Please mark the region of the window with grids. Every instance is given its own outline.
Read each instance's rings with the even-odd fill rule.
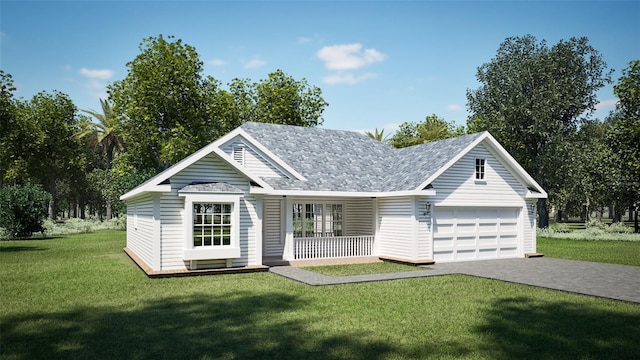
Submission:
[[[485,180],[485,159],[480,158],[476,158],[475,161],[475,179],[478,180]]]
[[[294,237],[321,237],[342,236],[343,210],[343,204],[337,204],[307,203],[305,204],[293,204],[293,229]]]
[[[193,243],[194,247],[220,246],[226,246],[231,245],[231,227],[232,203],[193,203]]]

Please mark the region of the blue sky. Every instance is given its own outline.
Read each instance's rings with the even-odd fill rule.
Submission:
[[[316,2],[132,1],[10,1],[0,0],[0,66],[14,77],[18,97],[29,98],[38,92],[58,90],[69,95],[80,109],[100,109],[98,97],[106,97],[105,84],[124,78],[127,72],[126,64],[140,52],[138,47],[143,37],[172,35],[195,47],[205,65],[205,72],[225,84],[235,77],[260,80],[276,69],[320,87],[329,105],[324,114],[326,128],[354,130],[387,129],[388,133],[405,121],[420,121],[432,113],[461,124],[467,123],[466,90],[479,87],[475,77],[477,67],[493,58],[500,43],[507,37],[531,34],[551,45],[562,39],[586,36],[615,72],[613,77],[616,81],[630,60],[640,59],[640,2],[636,1],[473,1]],[[604,118],[616,105],[611,85],[598,92],[599,105],[595,117]]]

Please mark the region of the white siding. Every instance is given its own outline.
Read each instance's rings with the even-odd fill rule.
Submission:
[[[286,172],[280,166],[269,160],[267,156],[261,151],[239,136],[238,136],[224,144],[220,147],[223,151],[233,157],[234,155],[234,148],[240,146],[244,146],[244,166],[252,173],[262,177],[287,177]]]
[[[435,180],[432,184],[436,192],[435,202],[443,206],[510,206],[524,206],[524,198],[527,188],[511,174],[505,167],[483,144],[479,144]],[[485,158],[485,181],[475,181],[475,158]]]
[[[531,253],[536,252],[536,211],[531,212],[530,209],[531,204],[535,204],[535,200],[531,200],[531,201],[527,203],[527,207],[522,211],[523,215],[523,237],[524,235],[523,244],[523,251],[526,255],[526,253]]]
[[[257,230],[258,216],[256,212],[256,199],[249,194],[249,181],[234,170],[214,154],[210,154],[170,178],[172,192],[161,196],[162,243],[161,254],[161,270],[178,269],[184,269],[189,266],[183,259],[183,253],[185,244],[184,205],[184,199],[178,195],[178,190],[194,181],[203,182],[226,182],[245,191],[245,195],[241,198],[240,207],[240,239],[241,257],[233,261],[232,266],[241,266],[261,263],[261,259],[257,259],[256,249],[257,241]]]
[[[347,236],[370,235],[374,234],[374,204],[373,199],[368,198],[364,199],[352,199],[346,200],[344,207],[344,235]]]
[[[283,217],[284,212],[282,208],[284,201],[282,197],[278,197],[276,198],[264,198],[264,213],[263,224],[264,232],[263,239],[265,246],[264,256],[283,256],[285,239]]]
[[[154,269],[158,269],[160,265],[155,263],[153,254],[154,240],[159,242],[159,239],[154,239],[153,199],[149,194],[135,199],[131,202],[127,204],[127,247],[133,251],[137,255],[150,266]]]
[[[414,257],[413,247],[414,235],[413,202],[411,197],[399,197],[397,198],[382,198],[378,199],[378,205],[379,227],[375,240],[377,243],[378,255],[411,259]]]
[[[418,259],[433,259],[432,250],[431,221],[431,211],[427,211],[426,205],[429,200],[428,198],[422,197],[417,199],[417,214],[416,218],[418,222]]]

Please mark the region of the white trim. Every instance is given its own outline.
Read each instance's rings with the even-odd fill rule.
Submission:
[[[184,224],[184,247],[183,260],[199,260],[239,258],[241,253],[240,244],[240,195],[196,194],[181,194],[185,199]],[[231,245],[227,246],[199,247],[194,247],[193,242],[193,203],[232,203],[231,224]]]
[[[447,170],[456,163],[464,156],[483,141],[487,140],[486,143],[497,152],[500,157],[513,169],[518,176],[522,178],[527,185],[531,185],[539,193],[541,198],[547,198],[547,194],[544,190],[522,167],[498,142],[489,132],[485,131],[475,140],[427,179],[416,188],[416,190],[421,189],[432,183]]]
[[[236,134],[241,136],[247,140],[250,144],[263,153],[283,169],[298,180],[303,181],[307,180],[303,175],[299,173],[280,158],[263,145],[257,140],[240,128],[238,128],[238,133]]]
[[[254,188],[256,187],[250,189],[250,194],[261,195],[308,197],[346,197],[359,198],[366,197],[370,198],[375,197],[392,197],[415,196],[435,196],[436,192],[435,189],[421,190],[397,191],[393,192],[366,192],[344,191],[322,191],[300,190],[271,190],[260,188]]]
[[[212,153],[218,156],[230,166],[254,182],[266,189],[272,189],[272,187],[259,177],[248,170],[238,163],[230,156],[220,149],[219,145],[223,143],[221,140],[225,139],[229,135],[237,135],[242,130],[237,128],[225,136],[209,144],[183,159],[177,163],[143,183],[137,187],[121,196],[119,200],[128,200],[139,194],[147,192],[171,192],[171,186],[165,184],[161,185],[161,183],[178,173],[199,160]]]

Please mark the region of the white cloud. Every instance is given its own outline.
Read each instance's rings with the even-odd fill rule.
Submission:
[[[595,108],[599,110],[602,109],[611,108],[616,106],[619,100],[620,99],[615,98],[614,99],[610,99],[602,101],[595,105]]]
[[[244,68],[248,69],[257,68],[262,66],[266,64],[266,61],[258,59],[254,59],[245,63]]]
[[[103,69],[93,69],[81,68],[79,71],[81,75],[82,75],[91,79],[98,79],[105,80],[110,78],[113,76],[114,72],[113,70]]]
[[[219,59],[215,58],[210,61],[209,62],[210,65],[217,66],[223,66],[227,64],[227,62],[221,59]]]
[[[338,73],[332,74],[324,77],[322,81],[330,85],[343,84],[354,85],[365,80],[375,78],[378,76],[374,73],[367,73],[360,75],[355,75],[351,73]]]
[[[351,70],[358,69],[371,64],[384,61],[386,59],[386,55],[374,49],[363,49],[362,44],[356,43],[352,44],[346,44],[327,46],[323,47],[315,55],[324,62],[326,68],[332,70]]]
[[[447,110],[454,111],[458,111],[462,110],[462,107],[460,105],[456,104],[450,104],[448,105],[447,106]]]

